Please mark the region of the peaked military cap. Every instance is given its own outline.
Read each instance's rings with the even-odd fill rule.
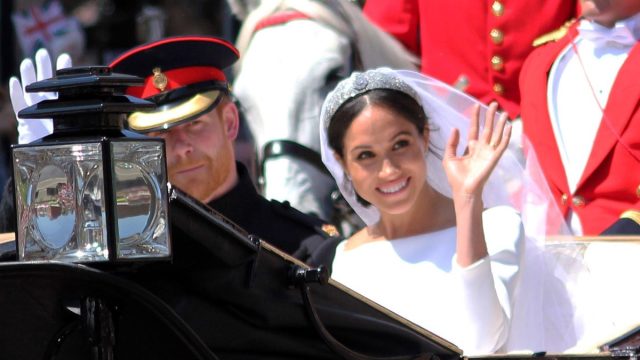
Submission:
[[[220,102],[224,94],[229,93],[229,84],[223,71],[239,58],[239,51],[229,42],[215,37],[195,36],[181,36],[168,38],[131,49],[116,59],[109,65],[114,72],[138,76],[145,79],[144,85],[127,88],[127,94],[145,99],[156,103],[157,108],[153,110],[133,113],[129,116],[128,123],[130,129],[139,132],[162,131],[194,119],[214,109]]]

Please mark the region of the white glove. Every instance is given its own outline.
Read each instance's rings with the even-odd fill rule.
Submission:
[[[23,89],[29,84],[53,77],[52,69],[50,57],[46,49],[39,49],[35,55],[35,59],[36,65],[35,69],[32,61],[28,58],[24,59],[20,66],[20,73],[22,82],[15,77],[11,77],[9,83],[9,89],[11,101],[18,123],[18,144],[29,143],[52,133],[53,129],[53,124],[51,119],[22,119],[18,117],[18,112],[27,107],[40,102],[44,100],[57,98],[57,93],[51,92],[28,93]],[[61,69],[71,67],[73,62],[68,54],[61,54],[57,59],[56,69]]]

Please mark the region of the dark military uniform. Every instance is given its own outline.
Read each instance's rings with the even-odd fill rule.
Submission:
[[[270,201],[258,194],[244,165],[237,163],[238,181],[235,187],[220,197],[208,203],[210,207],[219,212],[249,233],[257,236],[290,254],[294,254],[302,260],[306,259],[306,253],[314,250],[315,246],[325,239],[339,236],[333,227],[328,225],[320,219],[303,213],[288,205],[274,200]],[[295,253],[304,241],[306,250]]]

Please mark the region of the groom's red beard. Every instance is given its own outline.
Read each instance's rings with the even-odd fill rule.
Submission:
[[[179,188],[200,201],[206,203],[222,195],[217,192],[220,187],[236,170],[231,143],[229,142],[220,148],[218,152],[212,155],[201,153],[193,153],[187,158],[175,163],[168,162],[169,180],[171,184]]]

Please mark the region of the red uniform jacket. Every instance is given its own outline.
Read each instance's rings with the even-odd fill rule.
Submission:
[[[577,14],[578,6],[576,0],[548,0],[540,1],[506,0],[468,0],[458,1],[408,0],[366,0],[364,14],[373,22],[394,36],[408,48],[422,58],[422,72],[454,85],[463,77],[467,79],[466,92],[486,103],[495,100],[514,118],[519,114],[520,94],[518,84],[519,72],[526,57],[533,49],[532,43],[538,37],[558,28]]]
[[[570,208],[579,216],[585,235],[596,235],[615,222],[625,210],[640,208],[640,95],[640,46],[637,42],[616,77],[604,113],[621,139],[622,144],[603,120],[600,124],[590,156],[575,192],[571,195],[550,119],[547,98],[548,74],[554,62],[564,48],[569,45],[570,39],[577,35],[576,25],[569,29],[568,35],[557,41],[538,48],[529,56],[522,69],[520,80],[522,98],[521,109],[524,130],[538,155],[539,161],[554,198],[565,216]]]

